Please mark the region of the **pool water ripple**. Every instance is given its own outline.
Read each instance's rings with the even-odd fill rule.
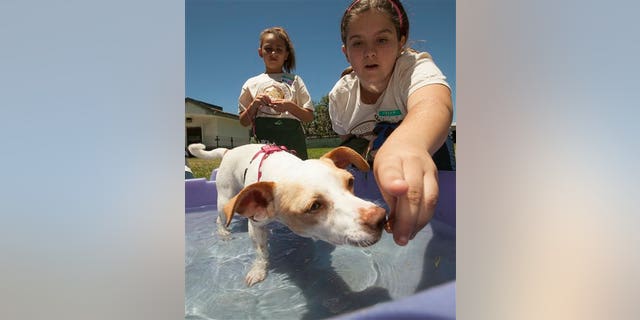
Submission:
[[[338,246],[298,236],[279,223],[269,225],[270,233],[269,240],[270,264],[267,277],[264,281],[251,287],[246,286],[244,278],[252,264],[255,252],[247,231],[247,219],[234,219],[231,225],[232,239],[224,240],[217,238],[215,221],[216,211],[189,212],[186,216],[185,273],[185,319],[322,319],[352,311],[378,303],[404,297],[438,284],[455,279],[455,234],[434,232],[431,224],[424,228],[409,245],[402,247],[395,245],[391,235],[384,233],[382,239],[375,245],[365,248]]]

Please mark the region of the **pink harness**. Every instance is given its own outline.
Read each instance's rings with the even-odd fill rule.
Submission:
[[[261,148],[253,157],[250,162],[252,162],[258,155],[263,154],[264,154],[260,161],[258,168],[258,176],[257,181],[260,181],[262,174],[261,168],[264,161],[270,155],[276,152],[283,151],[294,153],[294,151],[293,150],[289,150],[284,146],[278,146],[273,144],[269,144],[262,147]]]

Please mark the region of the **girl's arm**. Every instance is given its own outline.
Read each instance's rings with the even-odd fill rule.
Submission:
[[[240,124],[246,127],[249,126],[254,118],[257,111],[257,107],[254,107],[254,106],[253,102],[249,107],[239,114],[239,116]]]
[[[403,245],[407,244],[428,222],[432,218],[439,194],[437,169],[431,157],[446,140],[452,117],[452,106],[450,90],[446,86],[438,84],[431,84],[416,90],[408,99],[408,113],[402,122],[387,139],[377,153],[374,162],[374,173],[382,194],[390,209],[389,219],[392,223],[392,230],[396,243]]]
[[[240,112],[239,117],[240,122],[244,127],[251,125],[260,105],[268,105],[273,102],[268,95],[264,94],[258,94],[255,99],[251,98],[250,94],[243,94],[239,99],[239,103],[241,106],[249,104],[245,110]]]
[[[239,109],[239,116],[240,124],[246,127],[249,126],[254,118],[257,111],[257,107],[254,103],[253,98],[245,83],[245,85],[243,85],[241,93],[238,99]]]

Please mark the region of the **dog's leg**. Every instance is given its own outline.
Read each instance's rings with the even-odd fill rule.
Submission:
[[[218,234],[223,240],[227,240],[230,239],[230,235],[231,233],[225,225],[225,221],[226,219],[224,215],[224,213],[222,209],[224,206],[228,201],[228,199],[219,194],[218,197],[218,206],[217,204],[218,210],[218,216],[216,220],[217,230]]]
[[[267,247],[268,233],[266,226],[256,226],[253,221],[249,221],[248,231],[256,249],[256,257],[251,268],[246,277],[245,280],[248,286],[250,286],[265,279],[268,265],[268,257],[269,255]]]
[[[219,214],[216,220],[217,228],[218,235],[224,240],[228,240],[230,237],[231,232],[225,227],[225,223],[221,217]]]

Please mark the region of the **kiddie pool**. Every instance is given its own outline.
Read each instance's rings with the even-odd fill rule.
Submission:
[[[252,263],[255,252],[247,233],[247,219],[235,217],[231,224],[232,239],[223,241],[217,237],[215,223],[218,214],[216,206],[217,193],[215,183],[217,169],[212,172],[209,181],[203,178],[185,180],[185,319],[363,319],[455,319],[455,171],[443,171],[439,172],[440,197],[433,220],[405,247],[396,246],[391,235],[384,232],[381,241],[370,247],[334,246],[322,241],[316,241],[295,235],[286,227],[278,223],[270,224],[268,276],[264,281],[251,287],[245,286],[244,277]],[[356,195],[383,205],[383,201],[372,174],[354,171]]]

